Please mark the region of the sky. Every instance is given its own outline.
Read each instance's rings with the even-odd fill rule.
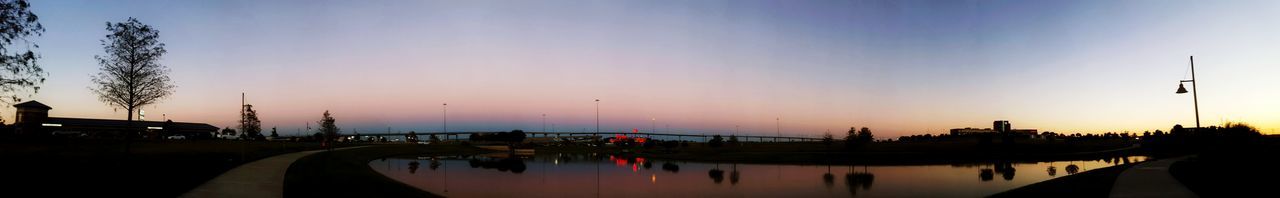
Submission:
[[[277,127],[282,135],[297,134],[330,110],[343,132],[441,131],[447,102],[448,131],[542,131],[544,113],[547,131],[595,131],[597,98],[602,131],[649,131],[700,134],[738,134],[818,137],[828,130],[838,136],[851,127],[868,127],[880,138],[926,133],[939,134],[955,127],[989,128],[993,120],[1010,120],[1014,127],[1066,133],[1134,132],[1196,125],[1191,94],[1174,94],[1178,80],[1190,79],[1188,56],[1196,56],[1200,114],[1202,126],[1217,125],[1225,121],[1247,122],[1270,134],[1280,127],[1280,80],[1280,19],[1280,1],[746,1],[85,1],[32,1],[32,8],[47,32],[30,40],[38,44],[39,63],[49,74],[40,91],[28,97],[54,107],[50,116],[123,119],[126,112],[99,101],[90,90],[90,77],[100,68],[92,56],[101,55],[106,23],[134,18],[159,30],[168,52],[162,59],[177,87],[173,95],[143,109],[147,120],[168,119],[234,128],[242,95],[259,112],[264,128]]]

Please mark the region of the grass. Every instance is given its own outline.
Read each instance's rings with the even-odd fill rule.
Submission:
[[[39,197],[176,197],[240,164],[275,155],[319,148],[319,144],[309,143],[206,141],[135,141],[132,145],[132,154],[124,156],[122,140],[90,140],[70,139],[66,140],[45,140],[37,142],[18,142],[10,140],[0,143],[0,159],[5,159],[4,163],[0,163],[0,170],[5,170],[4,184],[7,194],[29,195]]]
[[[493,152],[476,148],[452,145],[382,145],[370,147],[319,153],[302,158],[292,164],[286,175],[284,193],[285,197],[441,197],[386,177],[376,172],[368,165],[370,161],[384,157],[410,155],[476,154]]]
[[[1125,164],[1105,168],[1097,169],[1040,182],[996,194],[989,197],[1108,197],[1116,179],[1123,171],[1137,164]]]
[[[1274,194],[1274,178],[1280,178],[1280,169],[1275,168],[1280,158],[1280,137],[1272,136],[1252,143],[1223,146],[1202,152],[1198,156],[1174,163],[1170,167],[1169,171],[1177,180],[1193,192],[1202,197],[1246,197],[1269,194]]]

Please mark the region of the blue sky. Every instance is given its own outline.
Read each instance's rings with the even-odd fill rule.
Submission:
[[[450,130],[541,130],[541,113],[560,130],[594,130],[594,98],[600,98],[604,130],[648,130],[652,119],[662,128],[693,133],[727,133],[738,124],[746,133],[772,134],[780,117],[784,134],[816,136],[829,129],[838,133],[851,126],[870,127],[886,137],[924,133],[940,133],[952,127],[988,127],[993,119],[1008,119],[1017,128],[1086,133],[1167,129],[1175,123],[1194,125],[1190,96],[1173,94],[1177,81],[1187,76],[1187,56],[1197,56],[1202,122],[1245,121],[1270,131],[1280,127],[1280,94],[1266,89],[1279,86],[1280,58],[1274,55],[1280,43],[1280,3],[1272,1],[122,1],[36,1],[32,7],[48,31],[37,39],[41,62],[50,75],[42,91],[32,98],[53,106],[53,116],[123,118],[125,114],[98,101],[89,91],[89,75],[97,71],[93,55],[100,54],[105,24],[134,17],[159,29],[169,52],[161,62],[171,68],[178,88],[174,96],[145,109],[150,120],[162,113],[171,119],[230,126],[235,122],[240,92],[261,112],[265,126],[275,126],[292,133],[331,109],[344,129],[440,131],[440,103],[449,102]]]

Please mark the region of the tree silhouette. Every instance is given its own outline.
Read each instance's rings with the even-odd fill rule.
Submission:
[[[37,63],[38,55],[31,50],[39,47],[38,45],[28,40],[28,37],[39,36],[44,32],[44,28],[38,21],[38,17],[29,10],[30,4],[25,0],[5,0],[0,2],[0,70],[4,71],[0,73],[0,103],[9,104],[22,101],[19,92],[26,89],[30,89],[34,92],[38,92],[40,88],[38,84],[43,83],[47,75]]]
[[[277,128],[275,127],[273,127],[271,131],[270,137],[275,138],[279,138],[279,136],[277,132]]]
[[[873,141],[873,136],[870,130],[866,127],[862,127],[860,131],[857,134],[858,142],[861,143],[869,143]]]
[[[825,146],[829,146],[828,147],[834,143],[834,139],[831,133],[829,131],[823,135],[822,138],[822,142]]]
[[[719,135],[713,135],[712,140],[711,138],[708,142],[708,144],[710,147],[717,148],[723,146],[724,140],[723,142],[723,137]]]
[[[252,139],[259,139],[262,137],[261,132],[261,122],[258,118],[255,110],[252,109],[252,105],[247,104],[242,107],[243,109],[241,114],[240,127],[240,131],[248,137]]]
[[[145,105],[153,104],[173,93],[174,86],[170,81],[168,68],[158,63],[161,57],[165,53],[164,44],[159,41],[158,30],[146,25],[131,17],[126,22],[106,23],[109,34],[101,41],[105,55],[94,55],[100,66],[100,71],[91,78],[96,87],[91,87],[92,91],[98,96],[99,100],[110,105],[127,110],[127,120],[125,152],[129,152],[129,145],[135,132],[133,126],[133,116],[136,110]]]
[[[336,125],[336,119],[331,116],[330,112],[327,109],[323,114],[321,120],[316,122],[319,126],[319,133],[323,134],[323,138],[322,142],[330,144],[336,139],[340,130]]]
[[[856,135],[857,131],[856,127],[851,127],[844,138],[843,139],[845,143],[846,147],[850,147],[850,148],[855,146],[857,142],[857,137]]]
[[[235,129],[233,129],[229,127],[225,127],[225,128],[221,130],[221,134],[225,136],[230,135],[235,135],[236,133]]]
[[[737,146],[740,144],[739,140],[736,136],[731,134],[728,139],[726,143],[730,146]]]

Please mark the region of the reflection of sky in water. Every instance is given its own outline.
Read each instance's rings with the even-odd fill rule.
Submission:
[[[1073,166],[1081,172],[1128,162],[1138,162],[1147,159],[1141,156],[1085,161],[1067,161],[1005,164],[1001,163],[951,165],[867,166],[719,164],[604,157],[600,160],[593,160],[588,156],[540,156],[525,158],[522,163],[481,157],[442,160],[389,158],[385,160],[374,160],[369,164],[375,170],[392,178],[431,192],[453,197],[594,197],[597,192],[597,166],[599,171],[599,191],[602,197],[676,196],[681,197],[847,197],[852,194],[858,197],[944,196],[951,197],[980,197],[1069,174],[1068,167]]]

